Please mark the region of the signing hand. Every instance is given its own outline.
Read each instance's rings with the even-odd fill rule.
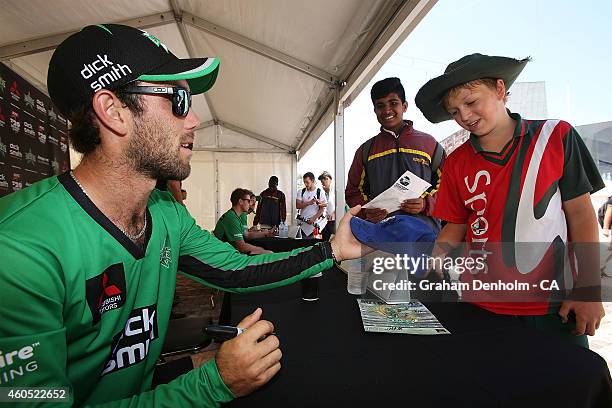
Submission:
[[[589,302],[566,300],[562,304],[558,313],[561,317],[563,323],[567,323],[568,319],[568,313],[572,310],[574,311],[576,318],[576,328],[573,333],[576,335],[580,335],[587,334],[593,336],[600,325],[601,320],[605,315],[602,303],[600,302]]]
[[[401,210],[410,214],[419,214],[424,210],[425,206],[425,198],[416,198],[414,199],[408,199],[403,201],[400,206]]]
[[[281,366],[280,361],[282,355],[277,337],[271,334],[274,328],[271,322],[260,319],[263,310],[257,308],[252,314],[244,318],[237,326],[249,329],[233,339],[223,343],[216,355],[216,361],[219,373],[223,381],[236,397],[247,395],[265,384],[279,371]],[[262,337],[268,335],[263,341],[257,341]]]

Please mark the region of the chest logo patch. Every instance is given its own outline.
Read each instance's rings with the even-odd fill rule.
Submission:
[[[160,264],[164,267],[169,269],[170,265],[172,258],[171,248],[167,244],[167,240],[165,240],[162,248],[160,251]]]
[[[100,274],[91,278],[86,281],[86,297],[88,305],[92,314],[92,324],[95,325],[100,321],[102,315],[111,310],[117,309],[125,304],[126,296],[126,285],[124,269],[122,264],[116,264],[110,266]]]

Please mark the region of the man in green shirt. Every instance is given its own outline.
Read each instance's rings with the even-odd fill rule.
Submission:
[[[343,220],[334,241],[285,253],[245,256],[199,227],[186,209],[167,193],[154,188],[158,179],[183,180],[189,175],[194,133],[201,122],[191,108],[191,94],[203,93],[212,87],[218,73],[218,58],[177,59],[160,40],[146,32],[121,24],[88,25],[59,44],[50,61],[47,82],[49,93],[60,114],[71,120],[70,138],[72,147],[84,155],[75,171],[52,177],[0,199],[0,246],[3,259],[0,263],[0,357],[0,386],[5,387],[67,387],[73,405],[168,407],[204,406],[214,407],[251,392],[266,383],[280,370],[281,351],[271,323],[260,319],[262,312],[259,308],[239,324],[248,330],[222,345],[214,359],[166,384],[151,389],[153,373],[165,339],[173,299],[177,271],[208,286],[238,293],[265,290],[296,282],[333,266],[333,261],[359,257],[363,249],[350,233],[350,215]],[[45,402],[44,407],[67,405],[63,402]]]
[[[253,192],[245,189],[239,188],[233,191],[230,198],[232,206],[229,210],[222,215],[215,226],[214,233],[217,238],[232,245],[242,253],[254,255],[272,253],[272,252],[260,247],[250,244],[245,241],[246,237],[253,238],[257,237],[255,234],[262,236],[270,236],[272,231],[264,232],[249,232],[246,217],[251,207],[251,203],[254,198]]]

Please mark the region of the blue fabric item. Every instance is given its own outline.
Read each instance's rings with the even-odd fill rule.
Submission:
[[[361,219],[357,217],[353,217],[350,222],[353,235],[362,243],[372,248],[393,254],[406,255],[413,257],[429,256],[430,255],[437,236],[433,229],[426,223],[414,217],[407,215],[396,215],[385,219],[378,223],[374,223]],[[416,271],[416,276],[423,276],[427,270]]]

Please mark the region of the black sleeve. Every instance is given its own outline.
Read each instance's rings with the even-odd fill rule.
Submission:
[[[576,130],[571,126],[563,139],[564,155],[564,163],[563,174],[559,182],[559,187],[561,192],[562,200],[567,201],[577,197],[586,193],[593,193],[605,187],[597,166],[582,139]]]

